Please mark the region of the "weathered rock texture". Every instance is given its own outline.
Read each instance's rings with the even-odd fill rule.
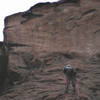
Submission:
[[[0,93],[2,89],[3,89],[5,81],[7,77],[8,63],[8,59],[7,48],[6,50],[5,46],[3,42],[0,42]]]
[[[73,2],[73,0],[70,2],[60,2],[51,4],[49,3],[42,4],[38,4],[32,7],[27,11],[22,13],[22,12],[6,17],[5,22],[4,37],[5,35],[5,43],[8,44],[9,56],[9,62],[8,66],[11,71],[15,72],[23,78],[23,80],[19,82],[14,81],[14,88],[11,88],[11,92],[1,96],[1,100],[78,100],[78,99],[83,100],[100,100],[99,93],[100,87],[100,82],[99,78],[100,74],[99,68],[100,62],[99,64],[100,58],[100,43],[99,45],[100,39],[100,0],[82,0],[79,2]],[[80,68],[79,72],[79,76],[78,78],[80,87],[82,87],[79,92],[82,92],[81,96],[77,99],[77,96],[64,94],[65,89],[64,81],[64,77],[62,72],[63,66],[68,63],[70,63],[76,68]]]

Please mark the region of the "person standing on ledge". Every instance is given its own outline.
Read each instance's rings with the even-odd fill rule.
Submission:
[[[64,72],[66,80],[66,91],[68,94],[69,87],[71,83],[72,85],[74,94],[76,91],[76,72],[72,67],[72,66],[68,64],[69,65],[64,66],[63,72]]]

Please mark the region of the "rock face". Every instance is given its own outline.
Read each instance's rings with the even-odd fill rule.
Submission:
[[[100,75],[99,67],[100,55],[100,43],[99,45],[100,39],[100,4],[99,0],[82,0],[75,2],[77,0],[71,0],[71,2],[66,2],[62,0],[62,1],[55,3],[46,3],[42,4],[42,3],[36,5],[32,7],[26,12],[22,12],[6,17],[5,22],[4,37],[4,41],[8,46],[9,57],[9,61],[8,65],[10,70],[18,75],[22,77],[22,81],[15,82],[17,79],[13,80],[14,85],[15,87],[10,89],[14,91],[4,95],[6,96],[1,96],[1,100],[15,100],[42,100],[75,100],[77,99],[75,95],[69,96],[64,93],[64,77],[62,71],[64,64],[70,63],[76,68],[80,68],[79,73],[79,85],[83,88],[79,90],[83,93],[78,99],[83,100],[92,100],[95,98],[98,100],[100,99],[99,94],[100,87],[99,83],[99,79],[98,75]],[[95,78],[94,82],[91,80]],[[21,95],[17,94],[21,93]]]
[[[39,3],[41,4],[36,5],[27,11],[23,13],[18,13],[8,17],[5,20],[5,28],[4,30],[5,40],[7,43],[11,43],[16,44],[10,47],[11,50],[9,51],[10,53],[10,66],[15,65],[17,71],[17,66],[21,66],[26,67],[25,64],[28,61],[23,61],[23,58],[31,61],[34,62],[34,60],[39,58],[39,59],[53,53],[77,53],[83,55],[94,55],[95,53],[99,53],[100,48],[99,41],[100,36],[99,35],[100,30],[99,26],[100,14],[99,3],[100,2],[88,0],[90,1],[84,0],[86,1],[81,1],[81,3],[80,4],[74,3],[56,3],[52,4],[48,3],[44,4]]]
[[[3,42],[0,42],[0,93],[2,88],[3,89],[4,84],[7,77],[8,63],[8,56],[5,46]]]

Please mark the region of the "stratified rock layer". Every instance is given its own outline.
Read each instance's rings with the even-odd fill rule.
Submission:
[[[60,2],[51,4],[49,3],[42,4],[38,4],[30,8],[28,11],[19,13],[6,17],[5,22],[4,37],[5,35],[5,43],[8,44],[9,56],[9,69],[23,77],[22,83],[18,83],[14,81],[15,86],[14,90],[12,87],[13,92],[6,94],[6,96],[2,96],[1,99],[8,100],[45,100],[76,100],[76,96],[69,96],[64,93],[64,77],[62,71],[64,64],[71,63],[73,67],[82,69],[79,71],[80,75],[79,80],[79,84],[82,89],[80,90],[83,94],[81,95],[80,100],[87,100],[95,98],[99,100],[99,88],[100,88],[98,75],[100,74],[99,70],[100,52],[100,43],[99,45],[100,39],[100,2],[97,0],[80,0],[80,2]],[[93,81],[91,80],[96,79]],[[83,83],[86,82],[87,84]],[[17,95],[20,94],[22,95]]]

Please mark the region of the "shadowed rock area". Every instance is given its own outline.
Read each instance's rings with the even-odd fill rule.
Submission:
[[[7,77],[8,63],[8,57],[7,50],[3,42],[0,42],[0,93],[4,87],[4,83],[5,83]]]
[[[26,12],[22,12],[9,16],[5,18],[4,41],[7,45],[8,53],[9,54],[8,71],[8,83],[6,82],[5,90],[3,92],[0,97],[0,100],[100,100],[100,43],[99,45],[100,39],[100,4],[99,0],[62,0],[55,3],[40,3],[32,7],[28,10]],[[65,93],[65,79],[63,72],[63,68],[65,64],[70,64],[76,69],[78,74],[77,77],[77,85],[79,88],[79,95],[72,93],[72,88],[70,88],[69,94]],[[9,82],[12,85],[8,85]]]

